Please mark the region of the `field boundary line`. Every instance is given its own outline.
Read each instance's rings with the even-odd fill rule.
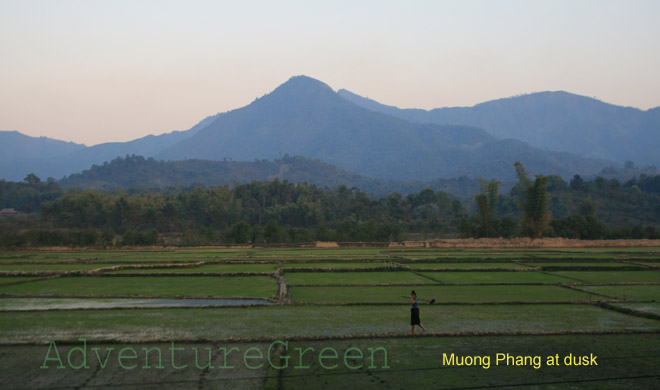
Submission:
[[[8,283],[4,283],[0,284],[0,287],[4,287],[9,286],[16,285],[33,282],[41,281],[46,280],[55,279],[59,277],[59,275],[51,275],[47,277],[38,278],[36,275],[37,279],[18,281],[10,282]],[[1,297],[5,294],[0,294],[0,298]]]
[[[606,294],[583,289],[579,287],[572,285],[563,285],[560,287],[563,287],[568,289],[585,293],[592,295],[595,295],[605,297],[611,299],[617,300],[621,300],[625,301],[625,299],[611,295]]]
[[[418,276],[435,282],[435,283],[446,284],[446,282],[436,279],[432,277],[421,274],[420,271],[414,272],[416,271],[412,271],[413,274]]]
[[[271,297],[232,296],[192,296],[188,295],[186,296],[164,295],[123,295],[115,294],[117,295],[101,294],[81,294],[77,295],[73,294],[0,294],[0,299],[5,298],[84,298],[117,298],[126,299],[130,298],[145,299],[208,299],[249,300],[267,300]]]
[[[560,282],[550,283],[539,282],[523,283],[508,283],[504,282],[496,283],[448,283],[436,281],[433,283],[383,283],[367,284],[363,283],[355,284],[290,284],[290,287],[391,287],[414,286],[441,286],[445,287],[468,286],[555,286],[560,287],[576,285],[583,285]],[[643,285],[640,283],[633,283],[611,284],[605,284],[608,285]],[[651,283],[648,285],[660,284],[660,283]]]
[[[660,314],[649,312],[613,305],[607,302],[599,302],[594,304],[604,309],[613,311],[637,317],[647,318],[649,319],[660,320]],[[624,302],[618,302],[621,303],[639,303],[637,302],[631,302],[628,301]]]
[[[589,286],[641,286],[660,285],[660,282],[608,282],[604,283],[591,283],[571,284],[567,284],[567,285],[588,287]]]
[[[433,306],[475,306],[506,305],[591,305],[595,302],[602,302],[600,301],[578,300],[576,301],[518,301],[486,302],[435,302]],[[293,301],[288,305],[303,306],[409,306],[411,303],[385,302],[307,302]],[[616,299],[603,302],[626,303],[647,303],[652,301],[640,300],[626,300]]]
[[[283,304],[290,302],[290,295],[289,286],[286,280],[282,275],[281,268],[277,268],[273,273],[278,283],[278,288],[277,295],[278,303]]]

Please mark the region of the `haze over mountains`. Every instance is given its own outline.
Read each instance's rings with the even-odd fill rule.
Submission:
[[[561,91],[536,93],[495,100],[468,107],[437,108],[432,110],[406,109],[385,105],[343,89],[338,91],[339,95],[352,102],[368,109],[418,123],[457,124],[480,127],[499,138],[511,138],[520,140],[542,149],[575,153],[587,157],[606,159],[621,162],[629,160],[641,164],[660,164],[660,107],[643,111],[636,108],[616,106],[591,98]]]
[[[613,162],[580,156],[576,153],[622,161],[656,162],[657,158],[649,150],[660,144],[660,109],[645,111],[614,106],[591,99],[565,93],[543,93],[485,103],[469,108],[431,110],[404,110],[383,105],[343,90],[336,92],[320,81],[304,76],[297,76],[245,107],[206,118],[190,130],[146,137],[123,143],[106,143],[90,147],[48,139],[28,137],[16,132],[0,132],[0,141],[7,152],[0,157],[0,179],[21,180],[30,172],[43,178],[50,177],[60,178],[116,158],[132,154],[172,161],[191,159],[249,161],[278,158],[286,154],[316,159],[367,178],[404,181],[426,181],[464,176],[510,180],[514,178],[513,163],[520,159],[532,173],[558,174],[568,178],[577,173],[585,175],[596,173]],[[576,154],[550,151],[545,149],[572,150]],[[644,158],[629,158],[629,153],[636,153]],[[540,146],[534,148],[520,139]],[[593,134],[604,133],[602,139]]]
[[[386,196],[391,192],[403,194],[417,193],[426,188],[447,192],[463,198],[468,198],[480,189],[479,181],[465,177],[427,181],[395,181],[371,178],[355,174],[320,161],[298,156],[284,156],[273,161],[265,160],[248,162],[230,161],[216,161],[192,159],[176,161],[159,161],[138,156],[129,156],[116,159],[102,165],[95,165],[80,173],[71,175],[59,181],[60,186],[64,188],[127,189],[135,188],[204,187],[211,187],[221,185],[245,184],[256,180],[260,181],[285,180],[295,183],[307,183],[322,188],[330,188],[343,185],[349,188],[357,188],[375,197]],[[502,189],[506,191],[511,187],[504,182]]]

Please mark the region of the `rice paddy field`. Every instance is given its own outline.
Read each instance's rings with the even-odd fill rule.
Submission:
[[[144,250],[53,250],[0,252],[0,389],[122,388],[266,389],[363,388],[367,389],[588,388],[660,388],[660,248],[516,249],[354,248],[285,248],[281,249],[167,248]],[[415,290],[420,300],[420,316],[426,332],[418,328],[410,336],[410,290]]]

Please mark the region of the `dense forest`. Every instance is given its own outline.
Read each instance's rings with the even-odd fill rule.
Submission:
[[[118,189],[154,188],[183,187],[210,187],[222,185],[246,184],[255,181],[270,181],[277,177],[282,180],[312,184],[322,188],[332,188],[343,184],[350,188],[355,187],[375,198],[386,196],[391,192],[406,194],[417,192],[429,188],[467,197],[479,190],[478,180],[470,179],[464,176],[456,179],[438,179],[428,182],[411,180],[407,181],[398,181],[377,179],[355,174],[315,159],[285,155],[274,160],[236,161],[218,161],[191,159],[176,161],[160,161],[153,158],[131,155],[116,158],[101,165],[93,165],[88,169],[64,178],[57,183],[63,188],[89,188],[113,190]]]
[[[395,192],[381,198],[371,197],[357,188],[341,185],[331,188],[322,188],[306,183],[294,183],[287,180],[255,181],[251,183],[205,187],[136,188],[132,190],[64,189],[51,179],[44,182],[34,175],[28,175],[23,182],[0,182],[0,246],[8,247],[68,245],[75,246],[150,245],[161,244],[181,245],[306,243],[315,241],[382,242],[435,237],[474,237],[555,236],[588,239],[625,238],[660,238],[660,176],[642,176],[622,183],[615,179],[598,178],[587,182],[577,175],[568,183],[558,176],[537,175],[531,179],[522,164],[516,163],[518,182],[507,194],[499,194],[499,183],[482,181],[481,192],[469,198],[459,198],[444,192],[427,189],[405,196]]]

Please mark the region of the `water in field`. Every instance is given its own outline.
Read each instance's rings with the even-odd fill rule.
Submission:
[[[0,305],[0,310],[23,310],[27,311],[61,309],[59,310],[84,309],[138,308],[198,307],[221,306],[262,305],[270,304],[268,300],[254,299],[141,299],[89,299],[67,298],[10,298],[4,299]]]

